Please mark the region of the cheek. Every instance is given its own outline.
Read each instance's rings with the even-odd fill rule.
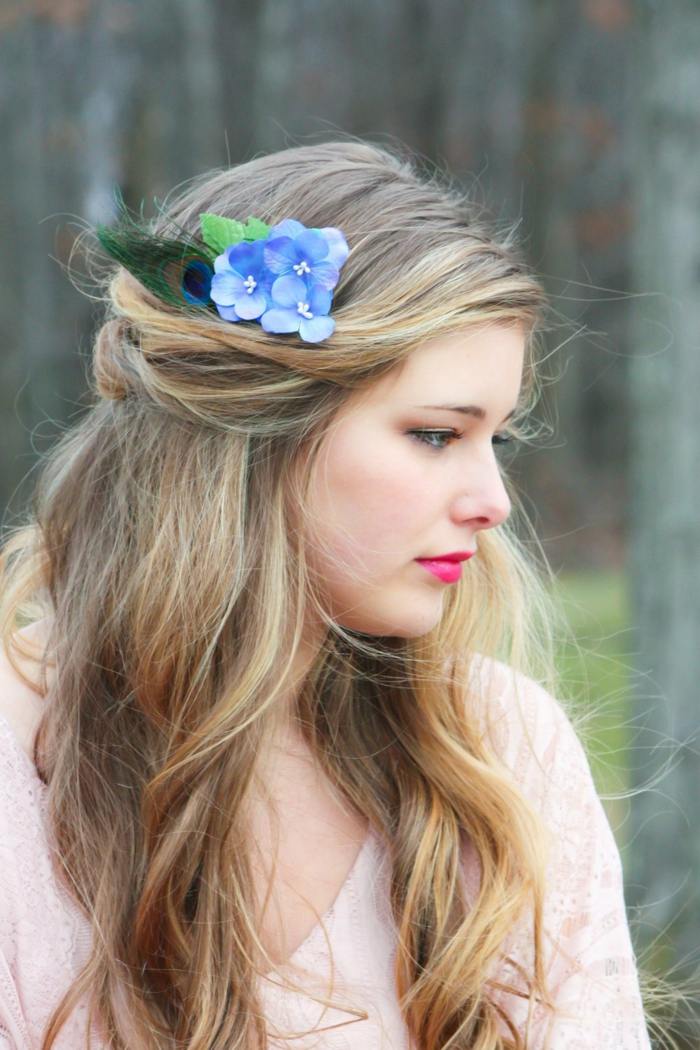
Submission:
[[[356,564],[366,564],[385,555],[396,554],[406,547],[414,548],[431,501],[426,496],[425,472],[411,449],[402,447],[400,435],[397,440],[382,440],[380,454],[377,442],[338,441],[332,447],[325,469],[321,468],[317,475],[312,506],[316,525],[328,546],[344,559]]]

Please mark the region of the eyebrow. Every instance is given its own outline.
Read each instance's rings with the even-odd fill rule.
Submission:
[[[482,407],[474,405],[460,406],[462,405],[419,405],[418,408],[458,412],[465,415],[472,416],[482,421],[486,416],[486,412]],[[504,418],[504,422],[513,417],[517,409],[517,405]]]

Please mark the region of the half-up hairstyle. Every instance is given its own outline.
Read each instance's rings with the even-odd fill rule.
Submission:
[[[528,909],[533,918],[533,966],[514,993],[547,1005],[542,956],[545,836],[538,819],[485,741],[470,664],[479,653],[553,685],[552,613],[540,566],[516,528],[526,522],[514,491],[509,521],[480,535],[479,555],[464,582],[449,590],[440,624],[421,638],[367,638],[332,622],[307,564],[306,485],[325,435],[346,399],[394,369],[428,338],[490,324],[518,324],[527,335],[521,419],[537,398],[537,340],[545,310],[545,296],[510,233],[498,235],[463,191],[396,152],[363,141],[343,140],[290,148],[196,178],[160,208],[151,229],[164,237],[182,230],[196,237],[201,212],[274,224],[291,215],[309,227],[339,227],[351,248],[333,298],[334,333],[319,346],[162,302],[122,267],[111,265],[104,284],[105,316],[94,343],[90,407],[43,461],[29,520],[7,537],[2,558],[1,630],[6,650],[22,649],[21,627],[43,618],[50,627],[39,688],[47,697],[33,756],[48,791],[48,813],[57,848],[57,875],[91,924],[93,953],[47,1025],[41,1050],[49,1050],[72,1010],[89,992],[94,1019],[114,1050],[263,1050],[267,1034],[257,980],[273,968],[257,935],[248,815],[261,747],[277,720],[308,614],[326,621],[326,639],[296,699],[299,724],[323,771],[380,835],[391,859],[391,905],[397,929],[396,991],[408,1029],[420,1050],[523,1050],[527,1043],[496,999],[491,979],[508,933]],[[459,875],[465,835],[479,859],[480,885],[471,903]]]

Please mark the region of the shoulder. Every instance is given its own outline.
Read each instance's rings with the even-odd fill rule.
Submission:
[[[16,669],[4,648],[0,643],[0,719],[4,720],[23,751],[31,760],[35,734],[42,714],[45,702],[39,688],[39,664],[29,656],[13,651],[13,658],[20,672]],[[21,629],[17,633],[22,643],[40,659],[48,634],[48,620],[42,620]]]
[[[466,705],[465,716],[475,722],[482,739],[490,751],[509,771],[522,791],[540,808],[544,807],[548,794],[560,790],[564,781],[585,783],[588,794],[592,785],[589,763],[583,744],[563,701],[555,696],[534,679],[496,659],[475,653],[469,662],[462,679]]]
[[[466,671],[457,671],[465,688],[465,697],[468,707],[467,714],[471,715],[492,746],[506,754],[521,747],[526,741],[535,752],[544,757],[557,738],[578,738],[564,703],[536,680],[497,659],[476,652],[469,661]]]
[[[581,738],[563,704],[538,682],[498,661],[482,659],[473,663],[469,678],[470,688],[465,689],[466,703],[475,705],[484,745],[540,819],[548,834],[551,850],[549,865],[550,886],[568,886],[572,894],[577,888],[584,894],[588,893],[595,880],[619,890],[622,884],[621,858],[607,812],[594,780],[588,755]]]
[[[12,959],[23,930],[29,927],[31,915],[38,910],[38,886],[47,880],[50,864],[42,822],[42,794],[40,781],[32,760],[32,744],[41,713],[42,698],[24,680],[13,666],[8,655],[0,645],[0,958]],[[18,656],[16,660],[22,672],[32,681],[38,679],[37,667],[31,659]],[[22,642],[37,642],[41,635],[41,627],[36,629],[26,628],[19,632]]]

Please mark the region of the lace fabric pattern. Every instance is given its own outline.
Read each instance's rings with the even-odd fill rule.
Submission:
[[[476,694],[488,698],[480,715],[491,746],[550,830],[550,848],[544,922],[547,979],[558,1009],[554,1018],[537,1008],[530,1020],[527,1050],[651,1050],[639,993],[635,958],[625,911],[620,857],[579,740],[561,705],[546,690],[495,661],[481,660],[472,666],[478,677]],[[0,1050],[38,1050],[46,1020],[89,955],[91,932],[86,919],[54,879],[45,815],[45,788],[8,723],[0,715]],[[307,1050],[422,1050],[410,1045],[393,986],[396,937],[388,901],[388,858],[378,835],[369,842],[324,920],[330,951],[320,923],[292,958],[295,978],[305,971],[308,988],[328,995],[331,964],[335,978],[331,997],[367,1010],[369,1018],[344,1025],[353,1015],[328,1008],[264,980],[260,992],[272,1030],[302,1032],[317,1025],[324,1031],[284,1043],[271,1036],[270,1049]],[[504,944],[505,954],[527,969],[532,961],[531,926],[526,915]],[[82,1050],[86,1036],[86,1004],[81,1004],[59,1035],[55,1050]],[[528,1029],[527,1003],[513,994],[498,992],[493,995],[524,1034]],[[479,867],[466,841],[463,868],[468,893],[478,888]],[[491,976],[498,982],[519,985],[518,970],[504,961]],[[101,1049],[99,1033],[93,1030],[94,1048]]]
[[[58,882],[53,871],[46,818],[46,789],[6,721],[0,717],[0,1034],[12,1050],[31,1050],[40,1045],[41,1032],[49,1014],[48,1006],[58,1003],[57,989],[69,986],[66,978],[75,976],[87,959],[90,946],[90,932],[83,915]],[[80,1005],[57,1040],[57,1050],[74,1050],[84,1038],[86,1004]]]
[[[556,1014],[537,1006],[530,1019],[527,1050],[651,1050],[639,988],[635,955],[625,909],[622,868],[619,852],[580,740],[561,704],[540,686],[496,661],[489,661],[481,667],[488,675],[488,685],[480,691],[490,699],[482,718],[489,741],[543,821],[549,833],[548,874],[544,905],[545,969],[549,990],[556,1004]],[[504,945],[504,955],[531,971],[533,956],[531,915],[525,915]],[[493,994],[523,1034],[529,1029],[527,1001],[505,992]],[[523,987],[516,967],[504,962],[493,976],[500,983]],[[474,883],[479,867],[466,857],[464,866]]]

